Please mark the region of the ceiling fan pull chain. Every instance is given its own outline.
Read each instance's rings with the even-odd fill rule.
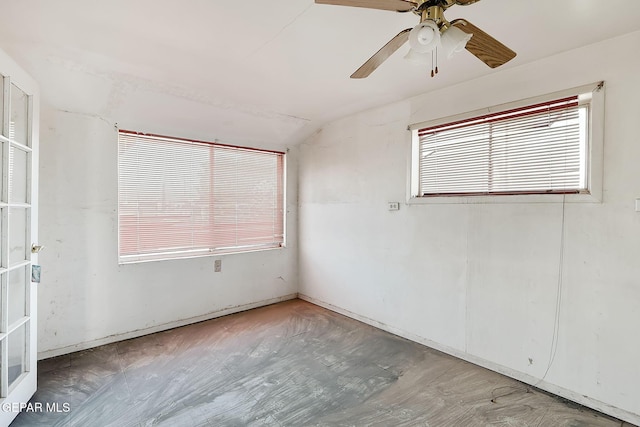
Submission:
[[[438,74],[438,52],[437,47],[436,45],[435,52],[435,74]]]
[[[435,76],[434,69],[434,60],[433,51],[431,51],[431,77],[433,78]]]

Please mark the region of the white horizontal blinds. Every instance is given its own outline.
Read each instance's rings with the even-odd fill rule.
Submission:
[[[121,130],[119,134],[119,205],[120,261],[130,261],[200,255],[215,252],[229,252],[281,246],[284,240],[283,179],[284,154],[279,153],[231,147],[215,144],[135,134]]]
[[[273,247],[283,244],[283,193],[282,188],[283,156],[278,154],[222,147],[216,147],[214,151],[211,174],[212,178],[211,195],[213,203],[212,228],[216,248],[252,248],[262,246]]]
[[[127,256],[201,249],[207,249],[206,239],[202,239],[203,228],[208,222],[206,215],[210,203],[208,193],[208,147],[189,143],[149,138],[119,133],[119,210],[120,232],[120,256]]]
[[[585,190],[585,157],[587,105],[580,105],[576,96],[452,123],[422,129],[418,131],[420,149],[419,170],[420,195],[427,195],[573,193]]]

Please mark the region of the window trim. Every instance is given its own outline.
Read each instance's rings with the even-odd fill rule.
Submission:
[[[446,204],[519,203],[552,203],[565,201],[571,203],[602,203],[603,161],[604,135],[604,114],[605,86],[604,81],[598,82],[539,96],[436,119],[417,123],[408,126],[409,149],[407,191],[407,204]],[[432,196],[418,196],[419,170],[419,141],[417,135],[419,129],[460,121],[467,120],[472,118],[547,102],[556,99],[579,95],[592,91],[588,120],[588,127],[589,131],[587,145],[588,157],[586,174],[588,192],[567,194],[512,194]]]
[[[256,246],[244,249],[240,246],[225,248],[219,248],[215,250],[195,249],[171,252],[167,251],[144,255],[127,255],[123,256],[120,252],[121,239],[120,226],[120,157],[119,153],[120,147],[119,139],[115,140],[118,146],[117,167],[118,194],[117,211],[117,256],[119,265],[137,264],[150,262],[180,260],[207,257],[217,257],[238,254],[243,254],[283,249],[287,247],[287,190],[288,148],[284,151],[279,150],[222,143],[217,140],[209,141],[188,138],[184,138],[122,129],[117,129],[117,137],[121,133],[136,136],[148,137],[161,140],[210,145],[214,145],[225,148],[272,153],[282,156],[282,211],[283,215],[282,222],[282,243],[278,246],[266,246],[262,247]]]

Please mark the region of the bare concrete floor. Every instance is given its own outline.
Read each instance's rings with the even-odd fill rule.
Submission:
[[[432,426],[619,426],[628,424],[530,388],[516,381],[302,301],[294,300],[176,329],[42,361],[39,366],[39,388],[31,402],[57,404],[60,412],[22,412],[11,426],[187,426]]]

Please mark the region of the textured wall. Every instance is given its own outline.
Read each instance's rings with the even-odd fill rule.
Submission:
[[[296,153],[289,155],[288,247],[283,249],[215,257],[222,260],[222,273],[214,273],[212,257],[125,265],[117,265],[117,135],[113,125],[99,118],[44,108],[41,137],[40,200],[40,242],[48,248],[40,254],[43,274],[39,298],[39,351],[41,355],[51,355],[127,337],[197,319],[264,303],[295,294],[297,290],[296,207]]]
[[[640,398],[638,394],[640,343],[634,338],[640,319],[640,245],[640,213],[634,211],[634,200],[640,196],[639,93],[640,58],[630,54],[640,42],[640,32],[528,64],[332,122],[301,146],[300,171],[300,293],[313,300],[523,379],[541,386],[636,422],[640,421]],[[603,202],[565,204],[564,264],[560,272],[563,207],[560,198],[543,203],[401,204],[400,211],[387,211],[387,201],[406,201],[410,141],[407,125],[571,88],[601,80],[606,80]],[[556,321],[556,300],[561,297],[556,355],[548,371]]]

